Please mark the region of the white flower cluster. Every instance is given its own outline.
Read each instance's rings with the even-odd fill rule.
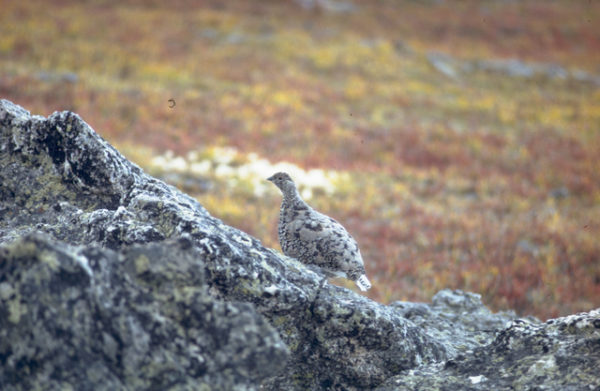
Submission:
[[[346,179],[347,175],[334,171],[318,169],[305,170],[294,164],[287,162],[272,163],[268,160],[254,153],[243,155],[233,147],[213,147],[203,152],[193,151],[188,153],[186,157],[176,156],[172,151],[168,151],[164,154],[153,158],[151,162],[152,166],[164,172],[184,173],[193,175],[214,177],[225,182],[234,187],[238,181],[244,181],[252,186],[253,191],[256,196],[261,196],[267,192],[275,192],[278,190],[272,184],[266,181],[268,177],[279,171],[287,172],[297,184],[303,198],[310,199],[315,189],[319,189],[328,194],[333,194],[335,190],[335,182]]]

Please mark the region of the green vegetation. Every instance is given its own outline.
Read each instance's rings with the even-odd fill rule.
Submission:
[[[195,197],[215,216],[260,238],[265,245],[277,248],[276,226],[280,196],[275,188],[257,195],[255,178],[236,179],[236,168],[260,158],[291,162],[305,169],[320,169],[341,174],[333,194],[314,188],[311,205],[343,222],[360,244],[374,288],[368,294],[375,300],[427,300],[442,287],[478,291],[493,309],[513,308],[545,318],[600,307],[600,86],[570,75],[600,71],[600,2],[588,1],[395,1],[357,2],[355,11],[347,13],[302,9],[296,2],[279,0],[210,2],[174,1],[7,1],[0,8],[0,95],[44,116],[59,110],[75,110],[98,132],[144,168],[173,181]],[[569,73],[563,78],[540,74],[528,77],[457,65],[513,57],[532,64],[558,64]],[[153,163],[169,149],[182,157],[193,151],[199,166],[173,178]],[[459,71],[452,78],[433,67],[429,56],[433,51],[448,54]],[[232,170],[215,173],[218,147],[235,147],[236,156],[219,165]]]

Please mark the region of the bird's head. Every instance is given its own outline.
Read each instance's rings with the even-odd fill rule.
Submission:
[[[291,190],[295,190],[295,185],[291,177],[287,173],[283,172],[279,172],[266,179],[273,183],[285,194]]]

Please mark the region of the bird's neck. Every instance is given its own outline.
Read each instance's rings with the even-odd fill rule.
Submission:
[[[302,206],[306,205],[304,201],[302,199],[296,187],[287,187],[283,192],[283,203],[288,205],[297,206]]]

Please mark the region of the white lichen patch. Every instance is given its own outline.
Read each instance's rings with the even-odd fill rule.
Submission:
[[[58,270],[60,264],[54,253],[46,251],[41,251],[39,257],[40,261],[44,263],[49,266],[51,270]]]
[[[562,318],[563,322],[569,324],[573,324],[575,328],[580,329],[584,329],[588,328],[592,326],[593,320],[600,319],[600,309],[596,309],[589,312],[589,314],[585,317],[580,314],[575,314],[567,316]]]
[[[255,153],[243,154],[234,148],[228,147],[215,147],[200,151],[192,151],[184,157],[175,155],[171,150],[162,155],[154,157],[151,161],[151,168],[155,170],[201,177],[207,177],[222,181],[232,188],[239,186],[250,187],[253,194],[258,197],[262,196],[268,192],[276,191],[265,179],[279,171],[287,172],[294,178],[303,197],[309,199],[313,197],[314,192],[318,190],[330,195],[336,191],[337,184],[350,181],[349,174],[331,170],[314,169],[306,170],[290,162],[281,162],[273,163]]]
[[[77,254],[77,256],[75,258],[76,262],[83,268],[90,277],[93,277],[93,272],[90,266],[89,266],[87,258],[79,254]]]
[[[204,238],[199,241],[199,242],[202,246],[201,248],[205,249],[207,253],[211,255],[214,253],[216,253],[216,250],[212,241],[208,238]]]
[[[0,300],[7,300],[12,296],[14,292],[14,288],[13,287],[10,283],[5,281],[5,282],[0,283]]]
[[[150,264],[149,260],[146,256],[142,254],[135,259],[135,265],[136,273],[139,275],[149,270]]]
[[[546,373],[552,370],[556,367],[556,361],[554,355],[548,355],[542,357],[533,364],[528,370],[528,374],[534,375],[540,373]]]
[[[27,306],[21,302],[18,297],[8,302],[8,308],[9,316],[8,318],[11,323],[16,324],[20,322],[21,316],[27,313]]]
[[[239,243],[244,245],[248,245],[248,246],[252,245],[252,242],[250,238],[244,235],[238,235],[234,234],[233,237],[234,240]]]
[[[271,295],[275,295],[279,289],[278,288],[278,287],[274,285],[270,285],[270,286],[264,288],[264,291],[270,294]]]
[[[483,381],[487,380],[485,376],[483,375],[479,375],[477,376],[469,376],[469,381],[470,379],[471,384],[478,384],[482,382]]]

